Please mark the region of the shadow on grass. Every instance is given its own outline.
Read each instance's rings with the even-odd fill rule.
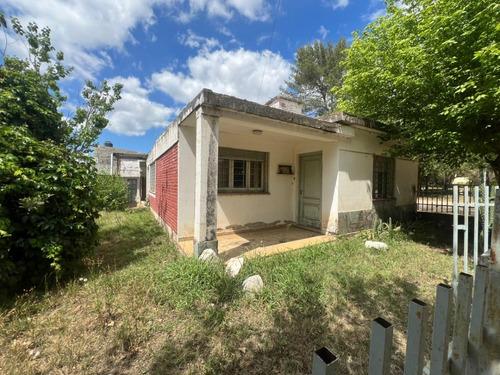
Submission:
[[[55,281],[54,275],[47,275],[45,283],[33,286],[28,292],[4,295],[0,295],[0,310],[6,310],[11,309],[18,298],[23,297],[29,300],[36,301],[39,296],[41,300],[46,292],[65,288],[72,279],[79,276],[87,276],[100,273],[119,270],[143,258],[148,255],[147,249],[149,245],[159,243],[166,238],[166,234],[156,222],[148,208],[126,210],[121,212],[103,212],[98,220],[99,228],[98,234],[100,243],[92,255],[75,264],[71,276]]]
[[[99,234],[100,243],[96,249],[94,258],[102,269],[119,270],[136,261],[141,259],[147,255],[145,248],[150,245],[158,242],[159,237],[166,237],[165,233],[155,221],[149,209],[145,208],[133,209],[118,213],[104,213],[99,220],[100,227]]]
[[[316,272],[312,269],[302,269],[288,280],[272,280],[260,296],[248,301],[250,308],[263,309],[262,324],[251,322],[252,318],[243,315],[238,321],[225,321],[224,303],[212,307],[218,316],[214,317],[203,308],[189,315],[195,321],[186,337],[171,336],[157,354],[150,369],[150,373],[161,374],[186,373],[219,374],[310,374],[312,370],[312,356],[314,351],[323,346],[327,346],[340,356],[341,373],[366,373],[368,361],[369,333],[372,319],[382,316],[404,330],[406,326],[406,317],[409,301],[416,296],[417,287],[398,276],[388,280],[376,275],[369,277],[353,274],[346,270],[340,275],[326,272]],[[287,267],[273,270],[286,279]],[[396,358],[396,363],[402,363],[402,358]],[[264,280],[272,279],[269,274]]]
[[[446,253],[449,252],[453,244],[453,227],[444,223],[440,224],[434,221],[427,216],[423,217],[419,217],[416,222],[409,225],[403,226],[403,230],[406,235],[408,235],[409,239],[415,242],[425,245],[441,249]]]

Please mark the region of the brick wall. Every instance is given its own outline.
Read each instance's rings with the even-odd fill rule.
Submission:
[[[156,191],[155,196],[149,195],[150,206],[169,227],[177,234],[178,190],[178,145],[176,144],[156,160]]]

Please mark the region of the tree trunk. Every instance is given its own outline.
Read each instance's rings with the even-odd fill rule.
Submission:
[[[500,186],[500,155],[497,155],[496,159],[492,160],[489,160],[488,162],[492,168],[497,184],[499,184]]]

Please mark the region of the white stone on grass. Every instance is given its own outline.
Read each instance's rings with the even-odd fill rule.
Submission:
[[[263,288],[263,281],[260,275],[254,275],[249,277],[243,281],[243,291],[248,294],[252,294],[260,292]]]
[[[202,253],[199,258],[199,260],[203,262],[208,263],[216,264],[220,262],[220,259],[213,249],[205,249]]]
[[[240,257],[238,258],[231,258],[228,262],[226,266],[226,273],[228,273],[231,277],[235,277],[240,271],[244,263],[244,258]]]
[[[386,250],[388,249],[388,245],[383,242],[371,241],[366,241],[365,243],[365,247],[368,248],[372,248],[380,250]]]

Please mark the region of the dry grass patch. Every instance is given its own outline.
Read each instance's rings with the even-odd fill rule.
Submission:
[[[358,374],[367,371],[370,321],[382,315],[396,325],[393,375],[402,373],[406,319],[409,300],[416,297],[432,303],[436,284],[450,277],[452,258],[438,249],[412,242],[403,234],[395,233],[386,238],[390,246],[387,252],[364,249],[362,236],[307,248],[279,255],[247,261],[240,275],[233,279],[226,275],[222,266],[206,265],[177,253],[148,210],[134,210],[121,213],[107,213],[100,220],[101,245],[89,263],[88,272],[65,284],[44,292],[31,291],[5,304],[0,313],[0,374],[310,374],[313,351],[322,345],[330,346],[340,357],[342,373]],[[264,291],[255,297],[245,296],[241,290],[242,279],[256,273],[262,275],[265,285]]]

